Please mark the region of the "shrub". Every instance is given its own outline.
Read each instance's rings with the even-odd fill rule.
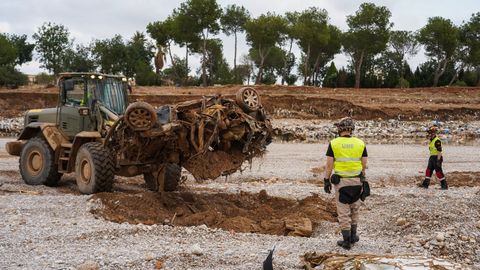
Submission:
[[[398,83],[396,87],[399,88],[410,88],[410,82],[407,80],[403,78],[400,78]]]
[[[10,67],[2,66],[4,67],[0,67],[0,87],[5,87],[15,89],[13,88],[17,88],[22,85],[26,85],[28,82],[28,77],[24,74],[11,67]]]

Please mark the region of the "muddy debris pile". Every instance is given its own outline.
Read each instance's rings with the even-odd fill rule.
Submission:
[[[440,127],[441,137],[445,139],[460,143],[470,140],[480,138],[480,122],[469,122],[467,123],[459,121],[434,122],[428,121],[402,121],[391,119],[389,120],[378,120],[356,121],[356,128],[354,132],[355,136],[368,139],[373,139],[381,141],[395,140],[397,142],[414,142],[425,138],[425,132],[427,127],[435,123]],[[274,133],[276,140],[285,141],[321,142],[335,137],[336,131],[332,121],[309,120],[279,119],[273,121]]]
[[[304,269],[310,270],[315,269],[334,270],[341,269],[346,270],[367,269],[372,270],[395,269],[435,270],[439,269],[446,270],[454,270],[469,269],[462,265],[449,262],[445,260],[437,258],[430,258],[419,256],[408,255],[398,256],[385,256],[365,254],[349,254],[323,253],[310,252],[305,254],[303,258],[305,262]]]
[[[205,225],[211,228],[218,228],[228,231],[258,233],[276,235],[303,236],[308,237],[312,234],[314,227],[322,221],[334,222],[336,218],[335,205],[330,201],[326,201],[317,195],[313,195],[299,201],[277,197],[270,196],[263,190],[256,194],[241,192],[237,194],[219,193],[212,194],[204,193],[180,192],[161,194],[150,192],[144,192],[135,194],[115,193],[100,193],[93,195],[92,200],[100,200],[100,206],[90,211],[95,215],[102,217],[107,220],[119,223],[127,222],[133,224],[143,223],[147,225],[160,224],[176,226],[196,226]]]

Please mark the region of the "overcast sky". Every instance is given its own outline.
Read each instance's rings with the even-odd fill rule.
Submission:
[[[150,22],[164,19],[183,1],[151,0],[5,0],[0,0],[0,32],[6,33],[27,34],[30,38],[40,25],[49,21],[66,26],[77,43],[87,44],[95,39],[111,38],[116,34],[120,34],[125,38],[130,38],[136,30],[146,32],[146,25]],[[457,25],[469,20],[472,13],[480,12],[480,0],[375,0],[370,2],[388,7],[392,14],[391,20],[394,24],[394,30],[417,30],[426,24],[429,17],[440,16],[451,19]],[[330,18],[330,22],[343,30],[347,30],[346,16],[355,13],[361,3],[367,1],[353,0],[245,0],[241,1],[225,0],[217,0],[222,7],[232,4],[241,5],[246,7],[254,17],[270,11],[280,14],[290,11],[300,11],[313,6],[326,9]],[[229,63],[233,64],[233,52],[234,44],[233,37],[220,36],[224,43],[224,53]],[[21,67],[20,70],[26,73],[33,74],[43,71],[39,66],[38,62],[34,61]],[[422,50],[417,56],[409,60],[413,68],[425,60]],[[239,40],[239,56],[247,52],[248,48],[242,35]],[[340,55],[335,58],[336,67],[347,65],[346,56]],[[198,57],[192,56],[192,64],[198,67]],[[183,56],[184,50],[177,49],[173,52]]]

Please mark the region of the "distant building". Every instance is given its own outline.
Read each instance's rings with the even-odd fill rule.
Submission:
[[[28,79],[28,85],[38,84],[37,83],[37,75],[28,74],[26,75]]]

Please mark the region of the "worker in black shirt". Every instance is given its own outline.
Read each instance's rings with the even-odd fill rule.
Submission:
[[[335,124],[338,130],[339,137],[330,142],[326,155],[326,160],[324,182],[324,189],[326,193],[331,193],[331,184],[334,184],[338,218],[343,238],[343,240],[338,241],[337,244],[346,249],[350,249],[352,244],[359,241],[357,233],[357,226],[359,218],[360,199],[364,190],[364,179],[367,162],[367,150],[364,142],[356,137],[352,137],[352,133],[355,127],[354,122],[350,117],[342,118],[339,123]]]
[[[422,183],[422,187],[427,188],[429,187],[430,182],[434,169],[437,177],[440,181],[442,191],[443,190],[448,190],[448,185],[445,176],[442,169],[443,158],[442,151],[442,144],[441,140],[437,136],[438,131],[438,127],[434,125],[430,127],[427,131],[427,136],[430,141],[429,146],[430,156],[429,158],[424,180]]]

